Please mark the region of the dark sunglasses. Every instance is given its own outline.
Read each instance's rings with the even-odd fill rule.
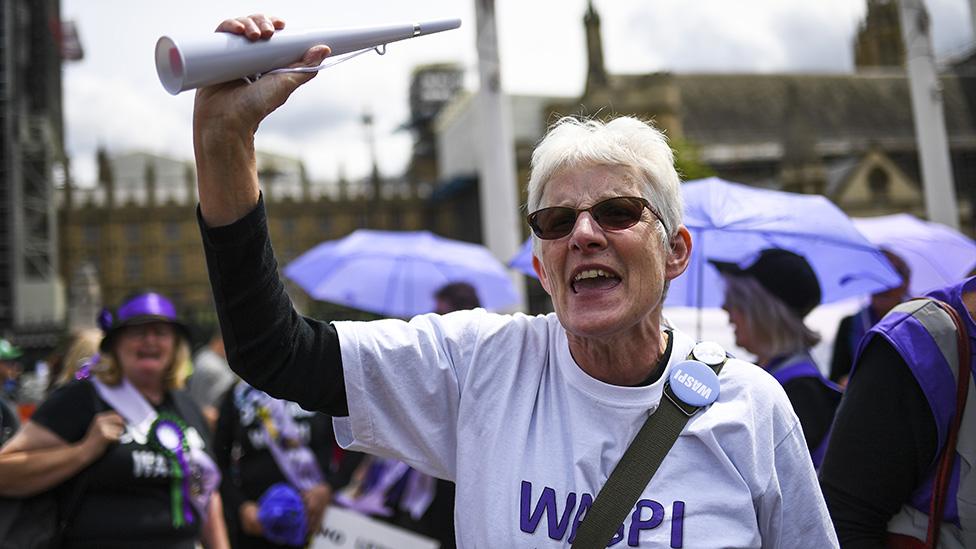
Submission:
[[[579,209],[562,206],[543,208],[528,215],[527,220],[531,228],[538,238],[545,240],[552,240],[564,237],[571,233],[580,214],[584,212],[589,212],[595,221],[605,230],[615,231],[627,229],[633,226],[641,220],[644,208],[646,208],[663,223],[658,213],[645,198],[638,197],[614,197],[597,203],[587,208]]]

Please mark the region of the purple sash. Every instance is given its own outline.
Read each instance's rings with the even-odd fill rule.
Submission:
[[[781,385],[785,386],[788,382],[798,378],[814,378],[818,380],[825,386],[839,394],[841,390],[838,385],[825,378],[815,364],[808,353],[797,353],[786,358],[774,360],[770,365],[769,372]],[[830,436],[829,428],[815,448],[811,448],[811,455],[815,468],[819,468],[825,455]]]
[[[838,386],[825,378],[814,363],[812,358],[806,353],[798,353],[782,359],[773,360],[768,369],[769,373],[782,385],[784,385],[791,380],[803,377],[809,377],[817,379],[827,387],[839,392],[840,390]]]
[[[386,502],[391,489],[397,484],[404,480],[403,494],[398,507],[407,511],[414,520],[419,520],[430,506],[435,494],[436,482],[433,477],[412,469],[406,464],[397,460],[370,456],[361,467],[366,467],[365,477],[356,489],[343,491],[334,499],[337,503],[347,508],[367,515],[386,517],[392,516],[393,510],[388,507]]]
[[[271,455],[288,482],[300,491],[306,491],[323,482],[323,474],[314,454],[302,441],[299,429],[288,409],[288,404],[242,382],[236,388],[239,406],[248,401],[256,408],[261,419],[266,443]],[[250,393],[245,399],[244,392]]]

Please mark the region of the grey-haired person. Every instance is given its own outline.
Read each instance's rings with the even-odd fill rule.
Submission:
[[[802,255],[779,248],[764,249],[745,269],[733,263],[716,263],[726,284],[724,307],[735,330],[736,344],[754,354],[759,365],[782,385],[799,419],[815,467],[819,467],[826,451],[831,426],[841,395],[839,388],[825,378],[810,351],[820,340],[820,336],[805,325],[804,319],[821,301],[820,285],[814,270]]]
[[[421,315],[409,320],[328,323],[301,316],[293,308],[277,272],[254,162],[254,134],[261,121],[312,75],[283,72],[251,83],[228,83],[198,90],[195,104],[194,135],[200,197],[200,221],[216,303],[231,366],[248,382],[274,395],[332,414],[339,442],[345,446],[402,461],[427,474],[457,482],[455,521],[458,547],[564,547],[572,542],[595,497],[649,413],[659,406],[667,379],[696,346],[691,337],[662,325],[661,315],[667,284],[687,268],[692,242],[682,220],[682,203],[672,153],[662,133],[638,119],[623,117],[607,122],[561,119],[534,150],[528,193],[528,221],[535,236],[534,266],[556,312],[539,316],[492,314],[482,309]],[[729,358],[716,379],[717,401],[693,416],[613,538],[630,546],[745,547],[832,547],[836,541],[795,414],[776,382],[748,363]],[[217,31],[241,34],[252,40],[269,39],[285,22],[265,15],[225,20]],[[300,65],[316,65],[329,53],[326,46],[308,49]]]

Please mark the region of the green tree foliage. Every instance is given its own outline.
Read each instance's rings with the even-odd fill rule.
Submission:
[[[675,154],[675,165],[680,177],[684,181],[698,179],[716,175],[715,171],[709,166],[700,160],[700,147],[690,141],[681,138],[673,139],[670,140],[670,144]]]

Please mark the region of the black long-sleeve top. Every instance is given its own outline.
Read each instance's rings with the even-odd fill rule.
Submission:
[[[276,398],[297,402],[305,409],[321,411],[332,416],[347,416],[348,412],[337,332],[331,324],[299,315],[295,310],[279,276],[267,226],[267,218],[262,196],[255,208],[243,218],[228,226],[208,228],[197,210],[215,304],[229,363],[232,369],[249,383]]]

